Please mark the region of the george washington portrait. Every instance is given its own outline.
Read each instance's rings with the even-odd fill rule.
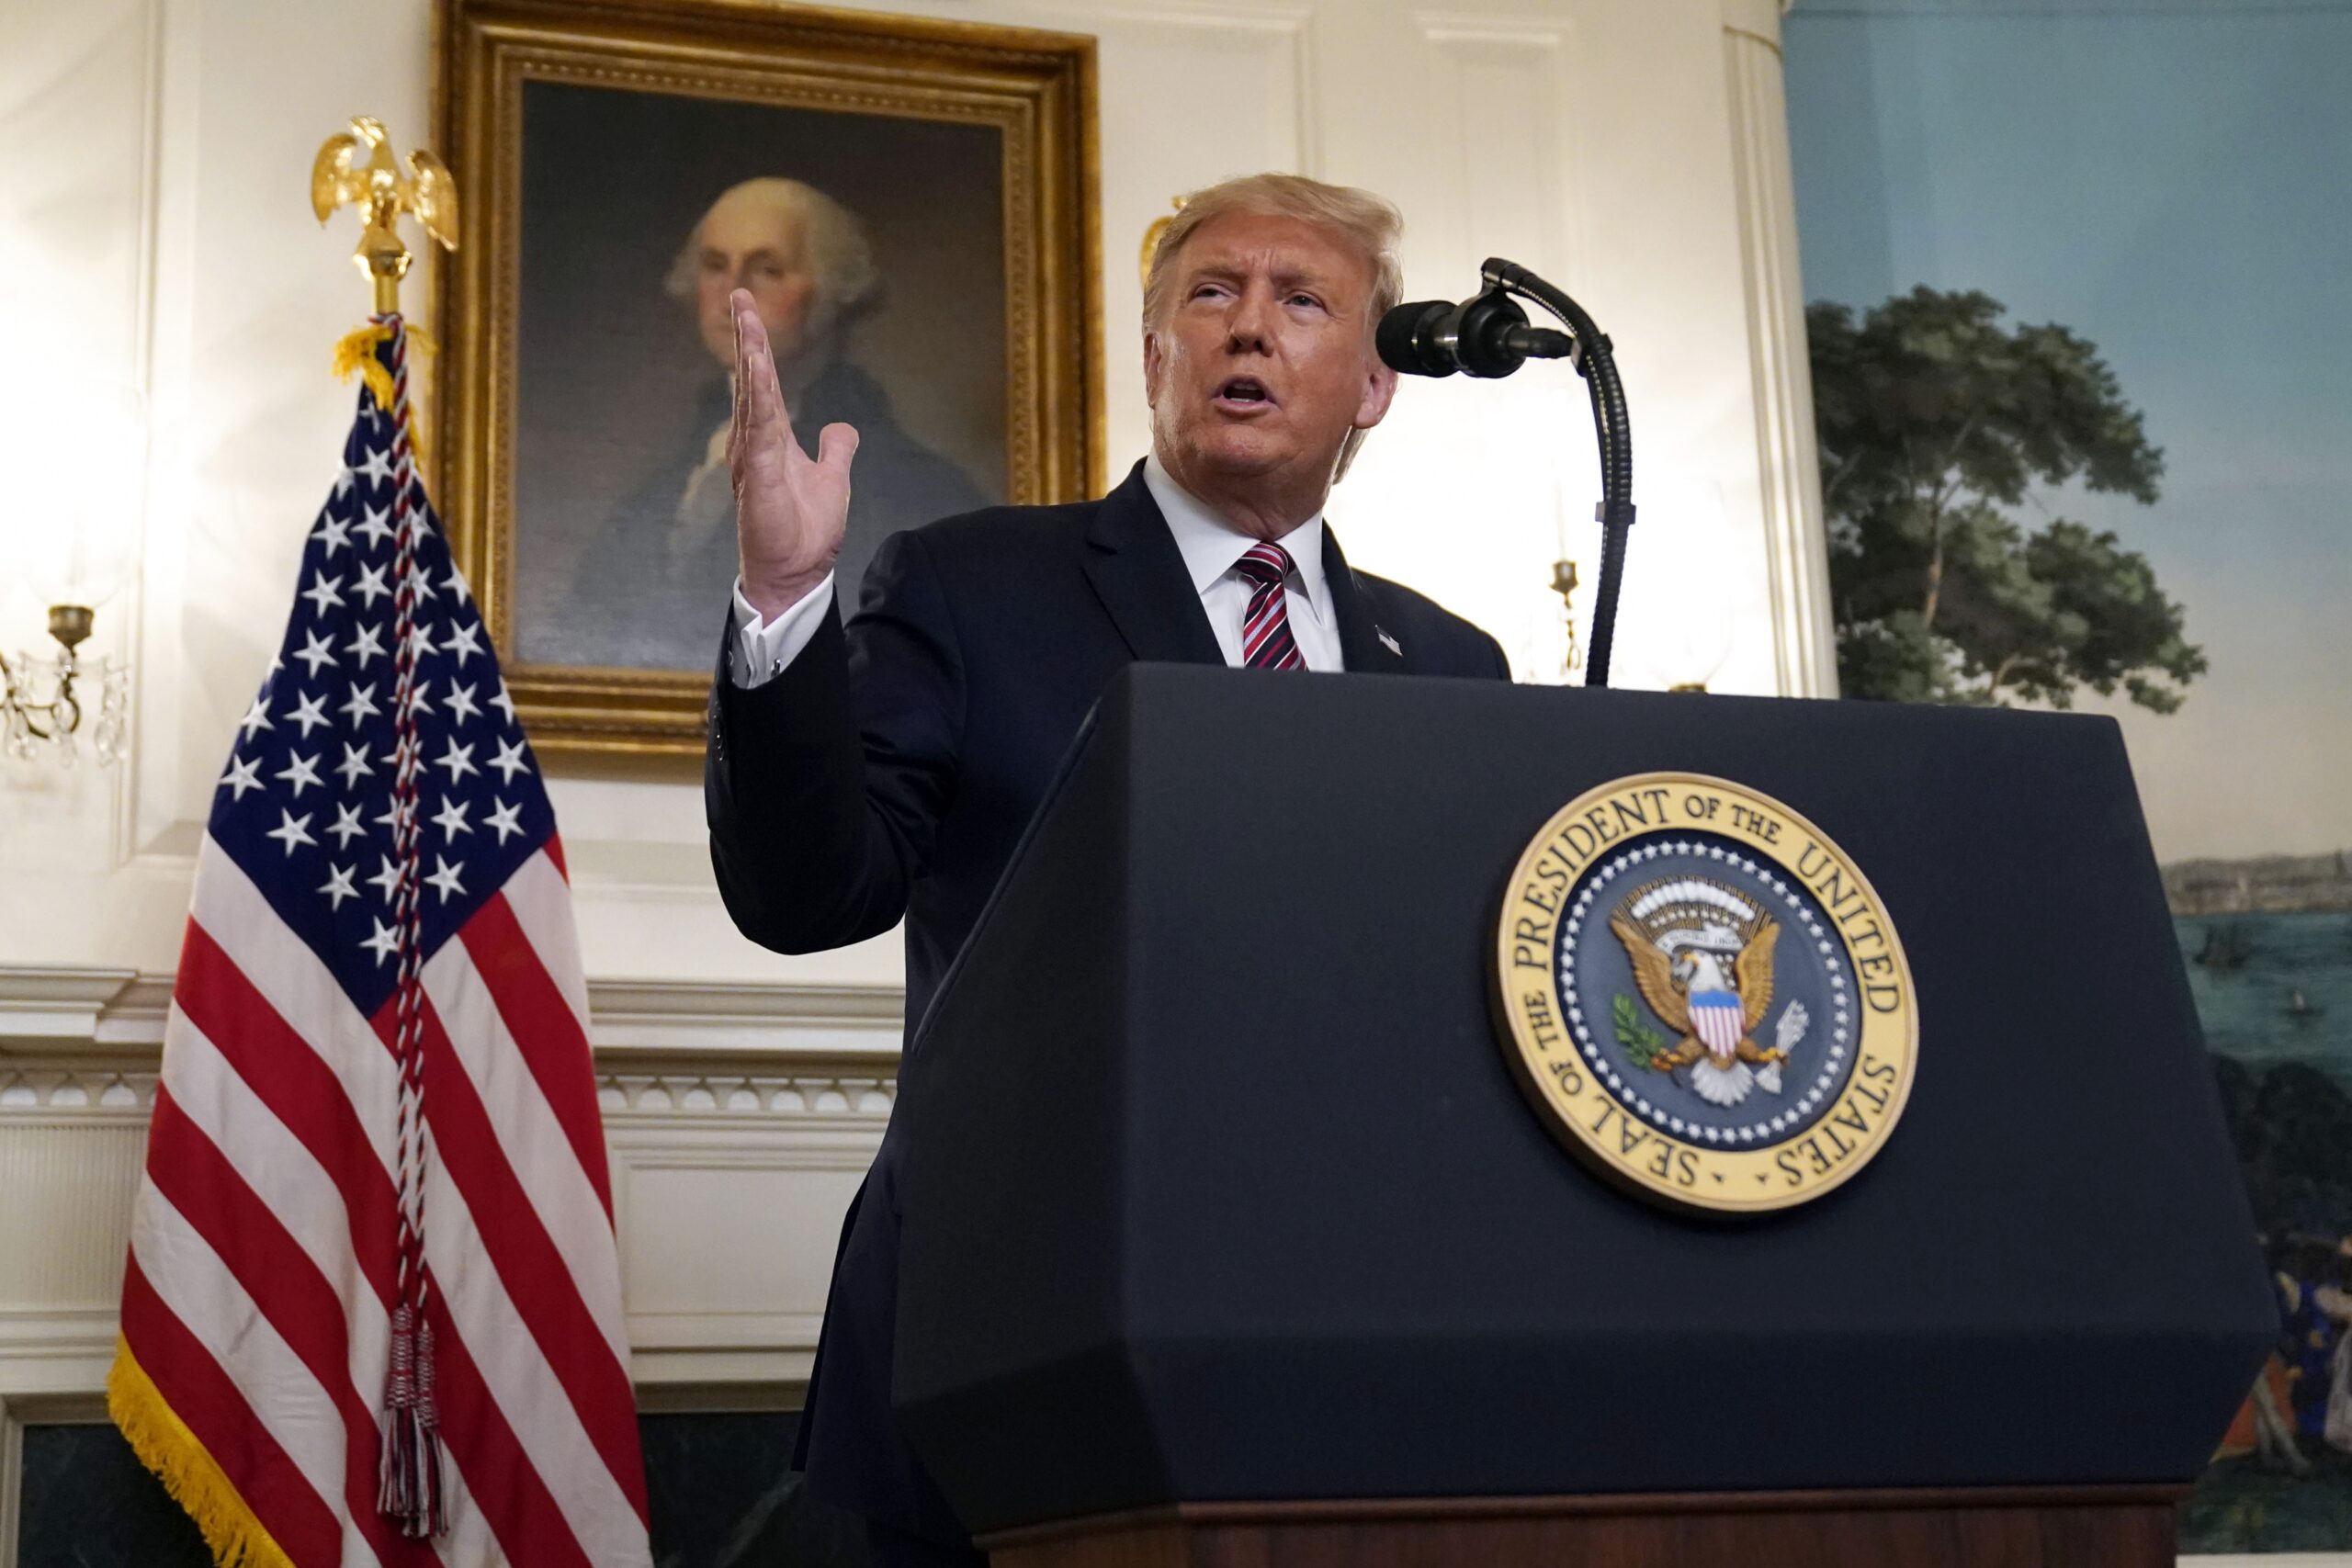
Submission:
[[[835,581],[846,612],[878,544],[890,533],[1004,500],[1006,448],[1001,245],[994,131],[986,128],[534,83],[526,88],[514,469],[514,653],[527,664],[650,671],[707,671],[718,648],[737,567],[734,507],[726,457],[734,350],[729,293],[749,290],[766,329],[795,434],[812,455],[823,425],[847,422],[861,433],[857,481]]]

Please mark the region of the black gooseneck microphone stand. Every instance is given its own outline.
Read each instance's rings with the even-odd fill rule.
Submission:
[[[1400,304],[1385,312],[1374,337],[1382,361],[1400,372],[1441,378],[1461,373],[1483,379],[1509,376],[1532,357],[1569,359],[1588,384],[1600,448],[1602,497],[1595,511],[1603,530],[1602,556],[1587,661],[1587,685],[1607,686],[1628,532],[1634,520],[1629,421],[1623,386],[1614,365],[1610,340],[1568,295],[1514,262],[1491,257],[1482,265],[1482,293],[1458,304],[1438,299]],[[1555,317],[1568,331],[1532,328],[1513,296],[1531,300]]]
[[[1633,499],[1629,416],[1623,385],[1613,361],[1611,341],[1567,294],[1520,265],[1502,258],[1488,258],[1480,274],[1488,292],[1502,292],[1532,300],[1563,323],[1576,346],[1568,357],[1587,384],[1593,411],[1599,446],[1601,494],[1595,514],[1602,526],[1602,548],[1587,660],[1587,686],[1604,687],[1608,684],[1614,626],[1629,532],[1636,513]]]

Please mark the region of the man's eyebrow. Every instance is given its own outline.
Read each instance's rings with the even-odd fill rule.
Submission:
[[[1288,288],[1300,286],[1321,289],[1329,287],[1329,274],[1310,264],[1293,263],[1278,266],[1271,275],[1277,288]],[[1248,276],[1252,269],[1247,262],[1204,259],[1192,266],[1187,275],[1187,281],[1215,280],[1227,281]]]
[[[1187,281],[1197,281],[1209,278],[1228,279],[1243,276],[1248,270],[1245,265],[1232,262],[1204,259],[1190,265],[1186,272]]]

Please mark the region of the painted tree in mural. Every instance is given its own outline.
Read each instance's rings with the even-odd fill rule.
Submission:
[[[2030,531],[2009,514],[2033,486],[2071,482],[2154,503],[2164,462],[2095,346],[2060,325],[2005,327],[2005,307],[1979,292],[1939,292],[1921,287],[1861,313],[1825,301],[1807,310],[1842,689],[1847,695],[1915,701],[2069,705],[2078,691],[2117,692],[2158,713],[2177,708],[2187,684],[2207,668],[2202,650],[2186,641],[2182,608],[2161,591],[2147,560],[2107,533],[2059,518]]]

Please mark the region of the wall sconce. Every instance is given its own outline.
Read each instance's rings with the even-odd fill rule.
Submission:
[[[130,570],[131,539],[143,489],[145,431],[139,400],[129,389],[51,384],[0,418],[0,479],[12,493],[12,503],[0,520],[0,571],[30,587],[47,609],[47,629],[56,647],[53,654],[0,654],[0,751],[12,758],[71,768],[85,747],[100,766],[120,759],[127,733],[128,671],[118,661],[81,652],[95,625],[96,609],[119,589]]]
[[[10,757],[29,761],[46,758],[61,767],[73,767],[77,756],[77,737],[96,698],[95,714],[87,736],[96,763],[108,766],[121,756],[128,706],[127,670],[105,658],[85,660],[76,650],[95,623],[95,610],[84,605],[58,604],[48,609],[48,629],[62,649],[58,656],[45,660],[22,651],[13,660],[0,653],[0,716],[6,720],[0,739]]]
[[[1577,634],[1573,596],[1579,584],[1577,563],[1572,559],[1563,558],[1555,562],[1552,588],[1560,600],[1560,615],[1564,625],[1566,647],[1561,667],[1561,676],[1564,682],[1579,669],[1582,663],[1582,652]]]

